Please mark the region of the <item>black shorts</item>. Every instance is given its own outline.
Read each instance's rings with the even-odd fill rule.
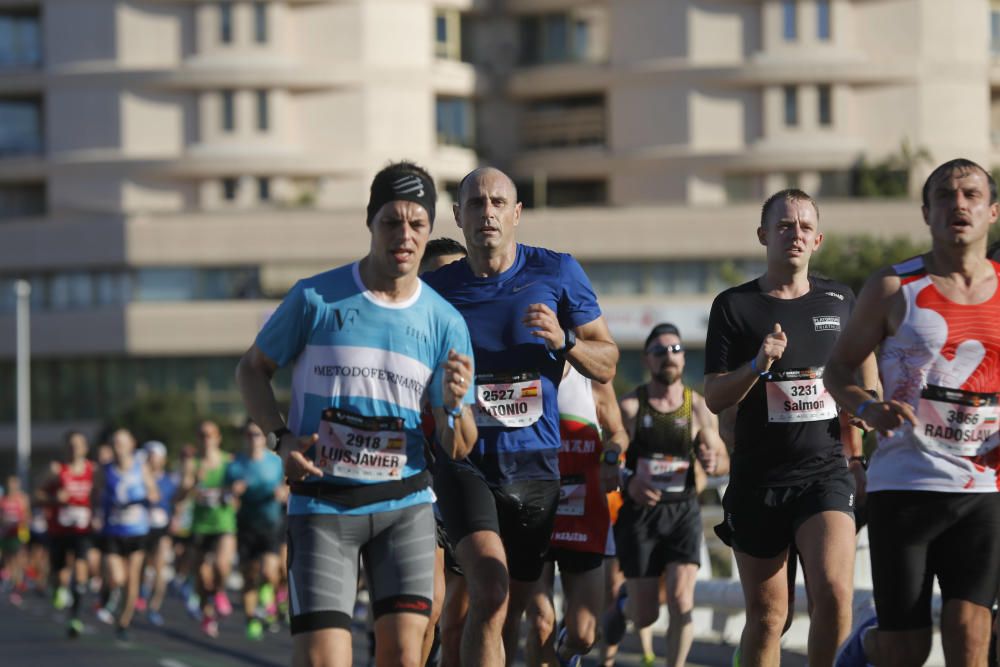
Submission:
[[[580,574],[594,570],[602,566],[606,557],[602,553],[578,551],[559,547],[551,547],[545,557],[547,561],[556,563],[561,573],[570,574]]]
[[[536,582],[541,574],[553,527],[559,496],[560,480],[526,480],[499,487],[491,487],[478,472],[465,466],[442,464],[435,469],[434,489],[448,538],[456,547],[465,536],[478,531],[491,531],[500,535],[506,554],[510,578],[522,582]]]
[[[621,509],[614,529],[617,553],[621,570],[626,578],[660,577],[669,563],[686,563],[700,565],[700,556],[703,531],[700,508],[697,499],[693,498],[676,502],[664,502],[651,506],[639,506],[628,500]]]
[[[227,535],[232,535],[232,533],[204,533],[192,535],[190,543],[191,547],[203,555],[212,552],[216,552],[221,538]]]
[[[239,558],[242,565],[260,558],[266,554],[279,554],[281,545],[285,541],[281,523],[270,523],[262,521],[257,524],[237,524],[237,538]]]
[[[103,539],[103,550],[105,554],[122,556],[126,557],[136,552],[145,550],[148,538],[148,534],[132,536],[117,536],[105,535]]]
[[[455,556],[454,551],[454,547],[450,540],[444,527],[443,520],[440,515],[438,510],[435,510],[436,539],[438,548],[442,549],[444,553],[444,563],[445,569],[459,576],[464,576]]]
[[[147,536],[146,549],[150,554],[154,554],[158,549],[161,538],[165,536],[169,536],[169,531],[167,527],[162,528],[155,528],[151,529]]]
[[[951,493],[916,491],[880,491],[868,493],[869,529],[874,595],[880,628],[889,631],[903,631],[931,627],[931,603],[933,579],[937,575],[943,601],[959,598],[990,609],[1000,584],[1000,493]]]
[[[67,565],[68,555],[72,553],[76,559],[86,560],[89,550],[94,546],[93,537],[89,534],[82,534],[50,535],[49,547],[50,551],[50,566],[53,571],[60,571]]]
[[[814,515],[827,511],[841,511],[853,517],[855,505],[855,482],[853,476],[846,467],[792,485],[766,487],[741,485],[739,481],[731,481],[723,499],[724,522],[715,527],[715,532],[724,542],[735,550],[757,558],[772,558],[780,554],[794,541],[796,532],[803,523]]]

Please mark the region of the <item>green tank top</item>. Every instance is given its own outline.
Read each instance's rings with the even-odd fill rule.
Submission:
[[[639,470],[643,463],[640,459],[652,459],[662,467],[664,460],[671,460],[687,467],[676,471],[678,479],[662,490],[662,501],[681,500],[694,496],[694,467],[692,390],[685,386],[681,407],[669,413],[659,412],[649,405],[647,385],[641,385],[636,392],[639,408],[636,418],[635,432],[626,454],[626,466],[635,471]]]
[[[225,471],[232,457],[227,453],[223,453],[221,462],[216,468],[202,472],[203,461],[199,460],[196,473],[201,479],[195,486],[191,531],[193,535],[236,533],[236,521],[235,508],[229,504],[224,496],[225,488]]]

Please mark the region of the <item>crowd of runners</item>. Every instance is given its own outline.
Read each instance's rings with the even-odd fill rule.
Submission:
[[[414,163],[393,163],[375,175],[366,212],[371,251],[358,261],[297,282],[268,320],[235,371],[248,414],[241,447],[223,448],[219,426],[206,420],[198,429],[199,447],[186,449],[170,464],[162,442],[137,443],[127,430],[114,431],[90,460],[84,434],[67,434],[65,453],[29,497],[12,477],[0,502],[4,586],[15,605],[31,581],[66,612],[70,637],[91,609],[124,640],[136,613],[160,626],[164,596],[176,592],[209,637],[234,610],[227,587],[238,563],[245,636],[255,641],[286,623],[292,636],[291,664],[347,667],[364,661],[352,653],[351,627],[365,621],[375,665],[512,665],[522,641],[527,665],[612,664],[629,623],[642,639],[643,664],[684,665],[692,645],[695,578],[701,563],[703,527],[698,495],[709,475],[729,475],[717,536],[733,549],[746,604],[746,621],[733,665],[778,665],[782,635],[792,623],[795,571],[802,566],[809,607],[808,661],[811,666],[922,665],[931,651],[933,583],[939,585],[941,643],[947,665],[987,665],[1000,580],[1000,267],[986,239],[998,216],[997,183],[977,164],[959,158],[938,166],[924,184],[921,212],[932,250],[872,275],[861,292],[809,272],[810,258],[823,242],[818,203],[801,189],[782,190],[764,201],[755,230],[768,266],[764,274],[716,296],[708,321],[703,395],[684,385],[685,341],[675,324],[656,324],[645,339],[641,357],[649,380],[618,397],[612,388],[619,354],[589,280],[569,254],[517,243],[522,208],[512,179],[496,168],[478,168],[461,181],[453,213],[465,243],[429,238],[436,218],[434,178]],[[855,532],[867,522],[871,546],[874,602],[854,599]],[[292,398],[286,411],[275,399],[270,378],[285,365],[293,365]],[[664,655],[655,656],[651,629],[665,603],[669,614]],[[368,619],[354,618],[359,586],[368,591]]]

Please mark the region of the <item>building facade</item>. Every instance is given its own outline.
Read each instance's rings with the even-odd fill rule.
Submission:
[[[191,391],[205,411],[238,414],[232,369],[260,325],[295,279],[363,255],[369,242],[362,218],[370,177],[390,159],[411,158],[430,168],[443,192],[435,233],[458,236],[445,204],[461,176],[479,163],[497,164],[514,175],[526,205],[523,240],[576,254],[595,283],[615,335],[626,350],[623,373],[638,378],[636,349],[652,323],[676,320],[690,340],[694,377],[710,299],[716,291],[761,269],[762,251],[753,235],[760,200],[770,191],[795,184],[819,195],[827,232],[922,235],[914,200],[857,200],[859,165],[886,163],[898,187],[912,191],[932,165],[920,152],[941,160],[960,154],[990,165],[1000,163],[993,141],[1000,133],[1000,9],[985,0],[511,0],[0,0],[0,451],[14,446],[14,279],[25,278],[32,284],[33,410],[35,443],[50,446],[68,425],[93,429],[145,391]]]

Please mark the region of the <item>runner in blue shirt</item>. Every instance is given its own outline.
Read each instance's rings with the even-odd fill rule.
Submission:
[[[587,377],[606,383],[614,377],[618,354],[589,282],[577,261],[568,255],[515,242],[522,206],[511,178],[495,168],[480,168],[466,176],[460,185],[455,214],[470,255],[423,277],[463,314],[471,332],[476,362],[476,405],[474,409],[480,436],[466,461],[442,461],[435,469],[435,489],[447,532],[466,577],[470,606],[462,643],[462,665],[503,665],[505,654],[515,655],[521,615],[540,575],[551,534],[559,492],[558,454],[560,438],[557,390],[566,360]]]
[[[420,415],[425,402],[432,406],[437,440],[448,456],[465,457],[478,434],[468,403],[472,404],[472,351],[467,327],[458,312],[418,278],[419,264],[433,224],[436,192],[428,172],[410,163],[395,163],[378,172],[372,183],[366,218],[371,237],[369,254],[358,262],[297,282],[239,363],[237,378],[247,410],[281,456],[292,493],[288,505],[289,583],[294,664],[350,665],[352,661],[350,626],[355,601],[359,554],[364,560],[375,618],[378,664],[417,664],[433,595],[435,531]],[[278,367],[294,362],[291,406],[286,427],[269,382]]]

